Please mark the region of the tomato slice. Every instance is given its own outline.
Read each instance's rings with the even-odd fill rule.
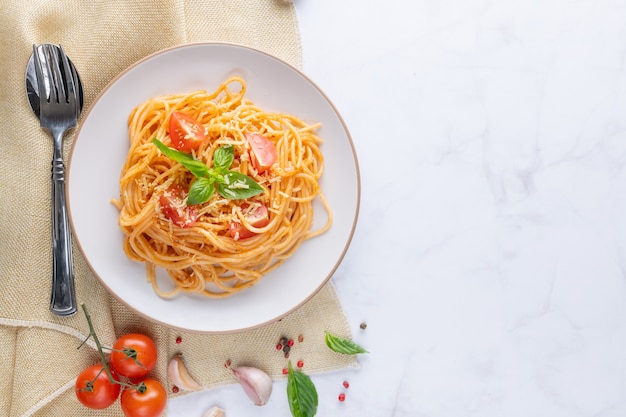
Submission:
[[[274,143],[264,136],[257,133],[246,133],[245,135],[250,147],[250,154],[251,160],[256,170],[260,173],[269,169],[275,162],[277,158],[277,151]]]
[[[163,192],[159,200],[160,206],[160,210],[163,216],[171,221],[176,225],[183,228],[191,227],[197,220],[199,213],[196,207],[187,205],[186,203],[188,191],[179,185],[173,185]]]
[[[169,133],[172,144],[176,149],[185,152],[191,152],[191,150],[196,149],[203,143],[207,136],[203,125],[199,123],[196,119],[186,114],[179,112],[172,112],[170,116]]]
[[[242,208],[245,218],[251,226],[258,228],[266,226],[270,222],[268,208],[264,205],[259,205],[254,208],[247,204],[242,204],[241,208]],[[229,223],[229,231],[231,236],[236,240],[249,238],[258,234],[246,228],[243,223],[233,221]]]

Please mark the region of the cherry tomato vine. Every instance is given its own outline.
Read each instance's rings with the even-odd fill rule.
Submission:
[[[85,305],[80,304],[84,313],[89,327],[89,334],[77,348],[81,348],[91,337],[94,341],[100,359],[100,363],[88,367],[77,377],[75,390],[78,400],[87,407],[97,409],[105,408],[113,404],[119,396],[122,410],[127,417],[159,417],[165,408],[167,400],[167,394],[161,383],[152,378],[146,377],[153,368],[156,362],[156,347],[152,339],[147,336],[135,333],[124,335],[117,339],[113,348],[105,348],[111,351],[111,356],[108,362],[103,347],[95,331],[91,317]]]
[[[103,346],[99,340],[92,322],[90,314],[89,314],[85,305],[81,304],[84,313],[89,327],[89,333],[87,337],[78,347],[79,350],[91,337],[96,345],[102,367],[108,378],[111,383],[118,384],[126,388],[131,388],[139,390],[145,390],[145,383],[143,388],[141,387],[142,383],[138,384],[130,383],[114,378],[111,368],[109,365],[105,355]],[[98,376],[96,376],[92,382],[96,380]]]

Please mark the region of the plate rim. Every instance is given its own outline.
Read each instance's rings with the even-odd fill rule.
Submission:
[[[90,271],[105,289],[107,293],[131,311],[150,322],[175,330],[203,334],[234,334],[256,329],[279,321],[299,309],[319,293],[327,284],[331,284],[331,279],[343,261],[350,246],[355,233],[360,213],[362,187],[360,167],[355,145],[345,120],[335,105],[325,92],[310,78],[303,71],[286,61],[272,54],[254,47],[232,42],[194,42],[178,44],[155,51],[134,62],[121,71],[102,88],[88,105],[79,122],[72,141],[67,160],[65,194],[73,241],[80,252]],[[342,126],[351,152],[355,170],[356,184],[356,203],[354,209],[354,215],[346,241],[333,266],[315,289],[308,294],[303,300],[279,315],[255,324],[228,330],[203,330],[180,326],[161,320],[143,312],[132,305],[109,286],[106,282],[94,268],[81,243],[72,215],[73,211],[70,196],[71,185],[70,176],[75,149],[84,125],[84,121],[89,118],[93,110],[111,88],[123,77],[131,71],[144,63],[158,56],[166,54],[176,50],[204,46],[220,46],[238,48],[254,53],[260,54],[285,66],[309,83],[323,98],[328,104]]]

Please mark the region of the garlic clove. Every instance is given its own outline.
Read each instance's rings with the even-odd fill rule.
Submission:
[[[260,406],[266,404],[272,392],[272,379],[268,374],[259,369],[252,367],[238,367],[231,370],[239,382],[247,396],[252,400],[255,405]]]
[[[195,381],[191,376],[186,368],[182,359],[182,355],[178,354],[173,357],[168,366],[168,376],[172,384],[176,386],[180,389],[191,391],[201,390],[202,386]]]
[[[218,407],[214,406],[207,410],[205,412],[202,417],[225,417],[225,413],[224,410]]]

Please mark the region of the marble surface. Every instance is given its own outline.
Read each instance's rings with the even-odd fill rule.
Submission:
[[[512,417],[547,416],[622,417],[626,410],[626,2],[617,0],[394,0],[295,0],[302,34],[305,73],[327,93],[348,124],[359,156],[362,180],[361,214],[353,243],[333,279],[354,332],[354,339],[372,352],[359,358],[360,368],[313,376],[320,398],[318,416]],[[257,408],[243,401],[238,385],[194,394],[171,402],[170,415],[195,417],[214,404],[225,408],[227,416],[290,416],[283,383],[278,381],[270,404]],[[344,403],[336,400],[341,391],[347,393]],[[341,386],[343,379],[351,383],[347,390]]]

